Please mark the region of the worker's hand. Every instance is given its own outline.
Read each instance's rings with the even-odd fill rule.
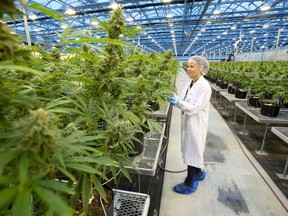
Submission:
[[[180,101],[181,100],[177,97],[169,97],[168,100],[168,102],[171,102],[169,103],[175,106],[179,105]]]

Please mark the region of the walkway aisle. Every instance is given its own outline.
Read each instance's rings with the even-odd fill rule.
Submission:
[[[172,187],[176,184],[182,182],[186,176],[186,172],[178,173],[170,173],[166,172],[164,178],[160,210],[160,216],[229,216],[238,215],[261,216],[288,216],[287,212],[260,175],[247,158],[244,153],[245,152],[254,163],[257,163],[242,144],[238,144],[237,140],[224,121],[212,105],[210,105],[209,128],[205,153],[205,168],[207,172],[206,178],[200,182],[197,191],[189,195],[184,195],[178,194],[172,191]],[[166,169],[173,170],[184,170],[186,167],[182,160],[180,149],[180,110],[174,107],[172,113],[169,142],[166,163]],[[288,208],[287,200],[261,168],[258,164],[257,169],[264,175],[272,188]],[[176,81],[176,87],[180,90],[189,79],[187,75],[183,71]],[[243,152],[240,146],[244,148]]]

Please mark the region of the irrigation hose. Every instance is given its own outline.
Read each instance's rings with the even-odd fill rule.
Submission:
[[[164,171],[171,173],[179,173],[186,172],[187,170],[187,168],[183,170],[179,170],[175,171],[176,170],[170,170],[165,168],[160,164],[160,160],[168,145],[169,134],[169,131],[168,132],[167,136],[168,138],[166,141],[166,143],[163,149],[160,153],[160,155],[157,163],[161,170],[162,169]],[[175,78],[173,81],[173,86],[176,87],[176,75]],[[170,106],[169,109],[168,113],[170,112],[171,114],[173,107],[174,106]],[[169,124],[165,126],[168,127],[169,127],[169,129],[170,130],[170,123],[171,119],[169,120]]]
[[[169,133],[169,132],[168,130],[166,143],[164,147],[160,153],[159,158],[157,163],[161,170],[162,169],[164,171],[171,173],[179,173],[186,172],[187,170],[187,168],[183,170],[170,170],[165,168],[161,165],[160,160],[161,159],[163,154],[167,148],[168,147]],[[170,124],[171,119],[169,120],[169,124],[165,126],[168,127],[169,127],[169,131],[170,130]],[[170,113],[173,107],[171,107],[171,110],[169,107],[169,111]],[[175,86],[175,83],[174,84]]]
[[[179,171],[171,170],[167,169],[163,167],[160,163],[160,159],[165,151],[168,145],[168,141],[167,141],[163,149],[160,153],[159,159],[158,162],[158,166],[164,171],[171,173],[179,173],[187,171],[187,168],[183,170],[177,170]]]

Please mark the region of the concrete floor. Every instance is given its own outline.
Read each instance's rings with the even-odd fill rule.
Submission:
[[[198,190],[189,195],[183,195],[173,192],[172,188],[174,185],[182,182],[186,176],[186,172],[178,173],[173,173],[165,172],[162,193],[160,211],[160,216],[229,216],[238,215],[261,216],[287,216],[288,200],[282,193],[253,157],[241,142],[233,134],[223,119],[210,103],[209,127],[205,153],[205,168],[207,175],[205,179],[199,183]],[[180,109],[173,107],[166,163],[166,169],[175,171],[185,169],[186,167],[182,160],[180,148]],[[189,79],[184,70],[178,77],[176,81],[176,86],[179,92]]]

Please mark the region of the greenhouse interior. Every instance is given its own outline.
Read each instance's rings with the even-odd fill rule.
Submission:
[[[288,216],[288,0],[79,0],[1,0],[0,9],[0,216],[11,216],[86,216],[231,216],[235,215],[260,216]]]

